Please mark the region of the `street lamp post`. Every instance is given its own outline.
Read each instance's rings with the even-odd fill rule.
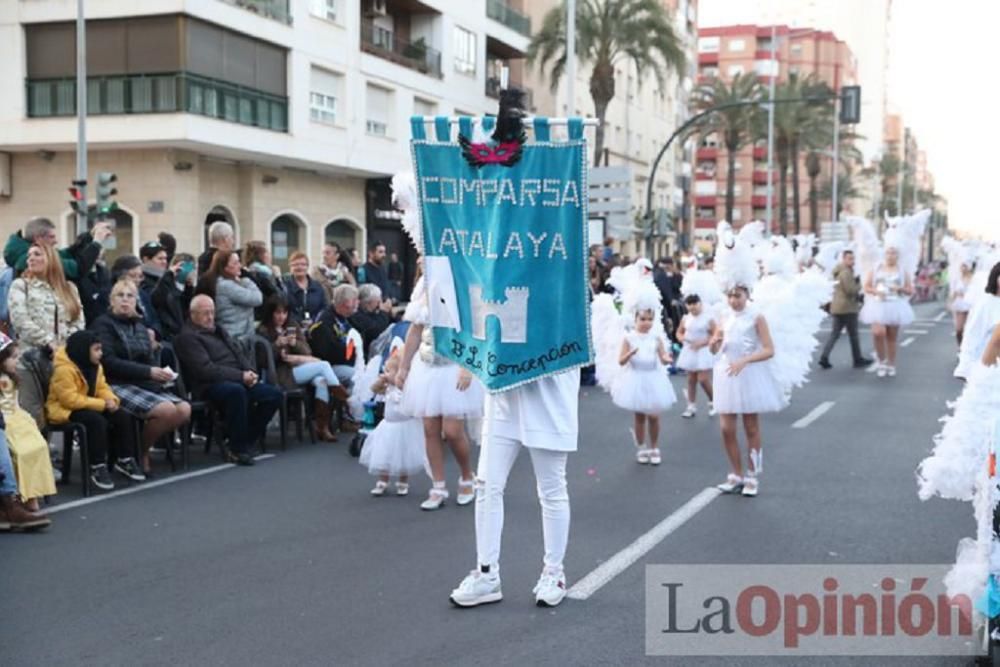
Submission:
[[[78,235],[87,231],[87,203],[86,186],[88,165],[87,160],[86,117],[87,112],[86,57],[86,33],[84,0],[77,0],[76,41],[77,50],[76,97],[78,129],[78,136],[76,162],[76,186],[80,188],[80,193],[83,203],[83,210],[77,213],[76,230]]]

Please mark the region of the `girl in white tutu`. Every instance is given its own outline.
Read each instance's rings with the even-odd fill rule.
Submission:
[[[724,492],[731,493],[741,489],[744,496],[756,497],[759,487],[758,477],[762,467],[762,452],[759,413],[778,412],[788,404],[785,395],[773,372],[769,361],[774,355],[774,348],[767,322],[763,315],[749,305],[749,289],[741,284],[729,288],[727,296],[730,309],[713,338],[710,347],[713,353],[721,353],[713,370],[714,407],[720,415],[722,439],[732,470],[726,481],[717,487]],[[748,450],[748,468],[744,475],[738,441],[738,417],[742,415]]]
[[[463,368],[435,354],[424,280],[422,276],[416,284],[404,317],[412,323],[407,334],[404,351],[396,377],[396,386],[402,389],[401,409],[404,414],[423,419],[427,458],[434,483],[428,497],[421,505],[421,509],[431,511],[439,509],[449,497],[445,478],[443,438],[447,440],[461,471],[456,501],[458,505],[467,505],[475,499],[474,478],[470,460],[470,448],[464,420],[482,417],[485,392],[483,385]]]
[[[397,496],[407,496],[409,489],[409,475],[425,468],[426,464],[425,438],[422,420],[410,417],[401,411],[402,391],[393,384],[399,365],[399,355],[394,351],[386,362],[382,373],[371,387],[373,393],[383,397],[385,409],[384,418],[366,439],[358,462],[367,468],[370,474],[377,475],[378,479],[370,494],[377,497],[385,496],[391,476],[396,476],[395,492]]]
[[[661,453],[658,447],[661,414],[677,401],[664,366],[672,361],[663,337],[652,331],[656,315],[655,308],[644,308],[640,305],[635,314],[635,329],[625,335],[621,345],[618,362],[623,368],[615,379],[611,388],[611,396],[615,405],[634,412],[634,435],[637,447],[637,463],[659,465],[661,461]],[[649,445],[645,445],[647,433]]]
[[[714,356],[709,348],[709,344],[717,328],[715,320],[707,310],[697,294],[690,294],[683,299],[688,312],[682,319],[678,328],[677,336],[683,345],[677,361],[677,366],[687,372],[687,387],[686,391],[687,407],[681,416],[685,418],[695,417],[697,389],[700,382],[709,402],[709,416],[714,416],[716,412],[713,404],[712,371],[715,361]]]
[[[883,260],[865,278],[865,303],[860,313],[860,322],[871,325],[877,357],[877,377],[896,376],[896,362],[897,340],[900,328],[908,325],[914,320],[914,313],[908,299],[914,293],[911,276],[900,265],[898,247],[887,244]]]
[[[958,275],[952,278],[950,286],[949,301],[949,308],[953,314],[956,338],[959,346],[961,346],[966,322],[972,306],[970,287],[975,271],[974,260],[964,260],[958,268]]]

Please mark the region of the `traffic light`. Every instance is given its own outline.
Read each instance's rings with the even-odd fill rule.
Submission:
[[[117,177],[115,173],[111,172],[99,172],[96,190],[96,202],[97,217],[99,220],[107,218],[114,211],[118,209],[118,203],[111,198],[118,193],[114,185],[117,181]]]
[[[85,188],[87,184],[87,180],[73,180],[69,190],[71,197],[70,204],[74,212],[78,216],[87,216],[88,209],[85,192]]]
[[[840,92],[840,98],[841,102],[840,111],[840,122],[843,124],[855,124],[860,122],[861,102],[861,86],[842,86]]]

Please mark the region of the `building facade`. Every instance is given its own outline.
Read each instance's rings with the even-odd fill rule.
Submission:
[[[777,82],[787,81],[790,74],[802,77],[814,74],[834,90],[856,83],[856,63],[849,46],[830,32],[782,25],[773,27],[777,40],[773,56],[777,64]],[[771,81],[771,26],[734,25],[700,29],[698,43],[698,84],[707,83],[717,76],[728,82],[738,74],[754,73],[765,87]],[[695,238],[706,242],[712,238],[717,221],[724,217],[728,162],[725,147],[715,135],[704,137],[697,148],[694,172],[693,203]],[[739,152],[735,164],[734,210],[731,222],[737,227],[749,220],[766,220],[768,184],[768,151],[766,134]],[[799,163],[800,219],[802,233],[811,232],[808,199],[809,183],[803,151]],[[779,175],[775,156],[772,177],[772,229],[777,229],[779,218]],[[819,183],[829,179],[832,156],[824,160]],[[831,220],[830,202],[820,202],[820,220]],[[791,167],[789,169],[786,206],[793,207]],[[788,220],[794,220],[794,211],[788,210]]]
[[[316,261],[326,240],[361,249],[375,238],[404,255],[409,248],[388,199],[388,176],[409,168],[409,115],[478,115],[496,109],[500,66],[508,63],[512,83],[518,82],[531,25],[514,0],[241,0],[90,0],[87,5],[89,175],[111,170],[119,176],[116,245],[108,255],[134,252],[163,229],[175,234],[180,250],[198,252],[205,247],[204,226],[217,218],[232,221],[241,242],[265,239],[278,266],[286,266],[289,253],[302,249]],[[75,175],[75,3],[13,0],[0,4],[0,46],[6,65],[0,73],[0,161],[9,163],[0,208],[4,231],[13,231],[31,217],[42,215],[58,221],[64,243],[75,233],[66,191]]]

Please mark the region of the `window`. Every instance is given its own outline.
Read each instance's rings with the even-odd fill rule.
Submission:
[[[731,52],[741,51],[745,50],[746,45],[744,39],[733,39],[728,41],[728,50]]]
[[[414,99],[414,109],[413,114],[420,116],[437,116],[437,105],[435,102],[416,97]]]
[[[790,50],[792,55],[801,56],[802,52],[802,43],[795,43],[791,45]]]
[[[741,65],[732,65],[728,68],[727,73],[729,77],[735,77],[744,73],[744,67]]]
[[[310,10],[312,15],[328,20],[333,21],[337,21],[337,7],[339,0],[311,0],[311,6]]]
[[[732,214],[732,221],[738,221],[742,219],[742,211],[738,208],[734,208]]]
[[[700,37],[698,40],[698,53],[716,53],[719,51],[720,43],[720,38],[716,36],[714,37]]]
[[[695,181],[694,186],[694,193],[699,196],[707,196],[716,195],[718,191],[716,182],[713,180],[704,180],[700,181]]]
[[[314,122],[335,125],[337,121],[337,102],[341,95],[343,79],[341,75],[320,68],[315,67],[311,68],[310,84],[310,119]]]
[[[389,112],[393,107],[391,90],[368,84],[366,92],[366,132],[372,135],[386,137],[389,132]]]
[[[455,26],[454,31],[454,59],[456,71],[465,74],[475,75],[476,71],[476,38],[475,34],[461,27]]]
[[[700,75],[709,78],[714,78],[718,76],[719,71],[718,66],[712,65],[708,65],[702,67],[700,71]]]

